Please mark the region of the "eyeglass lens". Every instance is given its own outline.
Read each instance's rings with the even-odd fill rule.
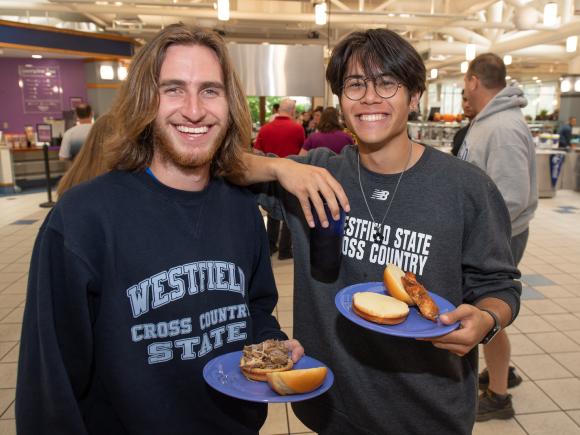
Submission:
[[[371,80],[374,84],[375,92],[381,97],[385,99],[393,97],[397,92],[399,85],[392,77],[385,75],[365,78],[361,77],[353,77],[349,78],[345,81],[343,91],[346,97],[352,100],[361,100],[366,94],[368,85],[367,82]]]

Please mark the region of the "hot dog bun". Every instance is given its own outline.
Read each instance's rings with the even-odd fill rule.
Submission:
[[[409,309],[406,303],[392,297],[372,292],[360,292],[353,295],[352,307],[354,312],[361,317],[375,323],[392,325],[402,323],[407,317],[409,313]]]
[[[383,279],[384,284],[390,295],[395,298],[406,303],[410,306],[415,305],[414,301],[409,295],[405,289],[403,283],[402,278],[406,275],[399,267],[394,264],[389,263],[384,270]]]
[[[310,392],[321,386],[325,379],[327,374],[327,367],[317,367],[319,368],[301,369],[279,372],[273,372],[266,375],[269,386],[276,392],[281,395],[301,394]]]

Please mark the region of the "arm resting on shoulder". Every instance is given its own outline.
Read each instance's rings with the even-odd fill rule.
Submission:
[[[321,167],[301,163],[285,158],[264,157],[245,152],[243,156],[243,162],[246,168],[244,172],[230,181],[236,184],[246,186],[251,184],[274,181],[278,181],[283,188],[298,198],[309,226],[315,227],[312,211],[313,206],[323,226],[328,228],[328,220],[324,208],[326,202],[335,220],[339,219],[341,206],[347,213],[350,209],[346,195],[342,187],[327,170]]]

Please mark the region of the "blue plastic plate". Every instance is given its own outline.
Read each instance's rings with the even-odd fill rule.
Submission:
[[[350,320],[358,325],[370,330],[384,334],[402,337],[417,338],[428,338],[440,336],[451,332],[459,327],[459,322],[448,325],[444,325],[438,321],[434,322],[424,318],[419,313],[417,307],[410,307],[409,315],[405,321],[396,325],[382,325],[365,320],[352,311],[352,299],[354,294],[360,292],[373,292],[388,295],[382,282],[369,282],[349,286],[339,291],[335,298],[335,303],[340,313]],[[438,306],[441,314],[456,309],[454,305],[445,299],[433,293],[428,292]]]
[[[334,381],[334,373],[328,368],[327,375],[323,384],[317,389],[309,393],[283,396],[279,395],[268,386],[267,382],[263,382],[248,380],[241,372],[239,367],[242,351],[236,351],[216,357],[208,362],[203,369],[203,376],[205,380],[211,387],[224,394],[232,397],[248,401],[266,403],[281,403],[303,401],[320,395],[327,391],[332,385]],[[302,369],[326,366],[319,361],[305,355],[294,365],[294,369]]]

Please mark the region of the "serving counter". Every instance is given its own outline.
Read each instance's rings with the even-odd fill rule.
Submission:
[[[30,148],[22,148],[10,149],[10,157],[13,170],[14,183],[17,187],[23,184],[33,184],[45,179],[45,171],[43,149],[42,147],[32,147]],[[51,176],[51,180],[56,180],[64,174],[68,168],[69,162],[60,160],[58,155],[59,147],[49,147],[48,153],[50,170]]]

